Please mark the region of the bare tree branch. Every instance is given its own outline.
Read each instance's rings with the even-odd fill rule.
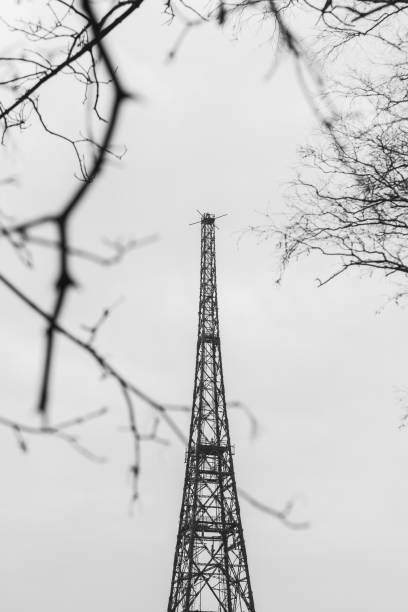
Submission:
[[[167,444],[167,439],[158,435],[159,422],[163,422],[181,442],[185,443],[185,436],[169,413],[171,409],[153,399],[113,366],[95,346],[96,335],[110,314],[112,307],[105,309],[95,324],[87,327],[88,336],[86,340],[68,330],[63,321],[69,297],[80,282],[73,271],[72,261],[74,257],[104,266],[116,264],[131,250],[154,240],[154,235],[138,241],[131,240],[106,243],[114,254],[105,256],[75,245],[74,224],[85,204],[91,186],[101,174],[109,158],[122,158],[123,152],[115,147],[114,139],[125,101],[140,97],[126,90],[106,39],[143,4],[143,0],[113,0],[107,5],[98,5],[99,15],[92,0],[49,0],[44,6],[45,14],[39,13],[38,19],[5,24],[17,39],[15,49],[0,56],[0,86],[6,97],[0,103],[0,125],[2,142],[6,145],[9,132],[15,129],[25,130],[30,120],[35,121],[51,138],[57,138],[71,146],[79,169],[79,181],[72,194],[61,204],[46,213],[17,221],[0,223],[0,238],[6,239],[25,265],[33,265],[33,252],[36,247],[50,249],[57,264],[52,305],[44,310],[12,281],[0,272],[0,282],[44,321],[44,353],[36,408],[42,419],[42,426],[37,428],[0,417],[0,424],[13,430],[21,450],[27,450],[27,436],[53,434],[87,457],[98,461],[102,459],[80,444],[77,437],[65,430],[92,420],[94,413],[55,425],[49,425],[50,395],[56,362],[55,347],[59,337],[65,338],[90,357],[106,377],[114,381],[124,401],[132,441],[133,459],[130,470],[133,484],[132,498],[137,498],[140,467],[140,442],[149,440]],[[307,73],[317,90],[321,87],[321,82],[297,36],[287,22],[285,12],[290,3],[268,0],[243,0],[228,3],[221,0],[210,5],[204,13],[195,1],[163,0],[163,8],[171,20],[177,19],[183,29],[168,57],[174,57],[187,35],[194,28],[214,21],[221,26],[241,20],[247,13],[271,21],[279,39],[272,44],[272,55],[275,51],[275,43],[285,47],[294,58],[301,76]],[[61,76],[73,79],[79,86],[100,132],[94,137],[92,121],[86,135],[72,136],[65,130],[51,125],[41,103],[41,96],[47,85]],[[139,433],[134,402],[138,398],[156,413],[150,433]],[[313,103],[315,112],[326,127],[331,127],[325,108]],[[256,434],[256,422],[252,414],[238,401],[231,406],[243,410],[249,417],[252,433]],[[43,234],[50,229],[55,233],[52,239]],[[283,519],[284,514],[276,512],[276,517]],[[309,84],[304,83],[304,90],[308,93]],[[22,39],[29,45],[20,45]]]
[[[244,499],[251,505],[262,512],[273,516],[281,521],[286,526],[292,529],[302,530],[310,527],[310,523],[303,521],[303,522],[294,520],[290,518],[294,505],[294,501],[289,501],[283,509],[279,511],[261,502],[257,499],[250,495],[245,491],[239,487],[238,491],[240,496]]]
[[[106,414],[108,409],[103,408],[51,426],[36,427],[20,423],[0,415],[0,424],[11,429],[15,434],[20,449],[24,452],[28,452],[28,445],[26,441],[26,436],[39,435],[51,435],[66,442],[73,449],[86,458],[97,463],[104,463],[106,458],[95,454],[80,443],[78,437],[66,432],[67,429],[87,423]]]

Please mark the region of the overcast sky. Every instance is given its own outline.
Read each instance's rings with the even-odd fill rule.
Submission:
[[[259,499],[279,509],[292,497],[297,501],[294,518],[311,521],[310,530],[294,532],[242,502],[242,516],[257,612],[406,612],[406,584],[408,432],[398,430],[402,411],[395,390],[406,386],[407,311],[392,305],[382,308],[392,290],[384,281],[350,276],[317,290],[315,279],[334,268],[317,257],[290,268],[281,287],[275,284],[278,273],[272,245],[241,234],[247,226],[262,223],[262,211],[283,212],[283,186],[292,175],[297,148],[316,127],[289,60],[282,61],[271,81],[264,78],[272,58],[265,31],[254,28],[235,43],[230,33],[210,28],[194,31],[171,65],[163,60],[177,32],[164,26],[164,18],[151,2],[125,25],[114,43],[118,64],[128,87],[146,96],[144,104],[128,104],[116,139],[129,147],[123,162],[111,166],[89,194],[89,202],[76,220],[77,244],[95,247],[102,237],[138,237],[158,233],[159,241],[131,254],[119,268],[104,270],[80,263],[75,266],[80,287],[70,301],[65,320],[74,330],[97,319],[102,308],[122,299],[98,337],[101,350],[143,389],[161,402],[190,404],[193,387],[199,283],[199,226],[187,226],[197,218],[196,210],[230,214],[219,223],[217,245],[220,318],[227,399],[245,401],[260,422],[258,439],[252,441],[244,414],[230,414],[238,484]],[[0,428],[1,460],[0,548],[1,608],[5,612],[110,612],[161,611],[167,607],[184,471],[184,449],[162,425],[161,434],[171,439],[171,446],[144,445],[139,501],[129,516],[131,442],[119,428],[126,423],[124,404],[113,383],[100,380],[100,373],[78,350],[59,341],[51,411],[56,420],[108,405],[109,416],[82,429],[81,438],[93,450],[110,458],[105,465],[93,465],[58,440],[28,439],[30,453],[20,454],[11,431]],[[1,286],[1,413],[32,423],[41,352],[41,324]],[[20,175],[20,188],[5,191],[4,208],[18,217],[57,206],[74,183],[72,151],[33,129],[16,140],[7,163]],[[49,301],[54,270],[47,255],[37,255],[34,271],[25,272],[2,246],[2,267],[45,306]],[[49,93],[49,116],[75,126],[75,112],[70,114],[70,94],[61,83]],[[138,403],[138,415],[143,426],[150,427],[150,412]],[[177,422],[187,431],[188,419],[180,414]]]

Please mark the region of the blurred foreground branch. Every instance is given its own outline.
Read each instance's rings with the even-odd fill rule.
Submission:
[[[140,443],[145,440],[163,442],[158,433],[158,417],[181,442],[185,443],[185,436],[166,407],[153,399],[119,371],[95,346],[96,335],[112,309],[104,309],[98,321],[87,328],[88,336],[85,340],[68,329],[63,321],[69,297],[81,282],[74,273],[72,262],[73,257],[105,266],[116,264],[128,253],[142,243],[151,242],[155,237],[125,242],[117,241],[109,244],[113,254],[105,256],[76,245],[75,226],[88,199],[91,187],[100,176],[110,158],[121,159],[127,147],[117,149],[114,140],[126,100],[141,98],[127,89],[106,40],[143,5],[143,0],[118,0],[96,3],[89,0],[48,0],[38,4],[38,18],[6,23],[2,22],[17,41],[13,51],[0,55],[0,86],[4,94],[0,106],[0,126],[2,143],[6,145],[14,132],[28,129],[32,120],[50,137],[58,139],[72,147],[79,171],[75,188],[63,201],[48,212],[18,221],[1,221],[0,238],[7,242],[25,265],[32,266],[31,248],[46,248],[53,256],[57,271],[53,284],[53,299],[49,309],[44,309],[4,273],[0,272],[0,283],[44,321],[44,350],[36,406],[43,424],[36,428],[1,416],[0,424],[13,430],[22,451],[28,451],[27,438],[33,435],[54,435],[88,458],[97,461],[103,460],[80,444],[77,436],[66,430],[105,414],[105,408],[68,422],[50,425],[50,395],[56,364],[55,346],[62,336],[90,357],[105,377],[114,380],[124,401],[132,444],[133,460],[130,468],[133,484],[133,498],[137,498],[137,483],[140,470]],[[187,3],[182,0],[163,0],[162,6],[171,21],[177,20],[187,33],[194,27],[212,22],[222,26],[234,22],[239,23],[246,14],[259,16],[264,21],[270,20],[276,32],[271,57],[279,46],[285,48],[295,60],[300,76],[308,72],[317,89],[321,86],[320,78],[309,61],[306,53],[285,17],[285,3],[271,0],[246,0],[230,3],[218,0],[202,11],[200,2]],[[87,135],[71,136],[66,129],[52,126],[42,104],[42,94],[48,85],[61,77],[73,79],[83,90],[83,98],[97,127],[89,119]],[[149,434],[141,433],[137,423],[134,402],[137,398],[157,413]],[[330,121],[313,102],[314,109],[325,126],[330,128]],[[241,404],[234,403],[249,415],[253,434],[256,434],[256,420]],[[271,511],[273,515],[288,525],[287,512]],[[184,39],[184,33],[178,40],[173,56]],[[51,231],[52,237],[44,234]]]

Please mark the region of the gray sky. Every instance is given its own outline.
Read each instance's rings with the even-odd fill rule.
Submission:
[[[243,33],[241,42],[232,42],[230,33],[207,29],[194,31],[172,65],[162,61],[176,32],[165,28],[159,10],[142,9],[123,29],[115,42],[118,61],[128,86],[146,96],[144,105],[128,105],[116,140],[127,144],[128,153],[120,165],[114,164],[94,188],[77,222],[77,243],[93,248],[103,236],[137,237],[157,232],[161,240],[130,255],[119,268],[104,271],[85,264],[76,265],[81,287],[71,298],[65,321],[75,330],[97,319],[102,307],[124,298],[100,334],[99,347],[137,384],[163,403],[191,402],[196,338],[199,271],[199,229],[187,225],[196,218],[195,208],[230,215],[221,221],[217,239],[219,296],[224,368],[228,399],[238,399],[248,404],[261,424],[258,438],[251,442],[244,414],[231,414],[232,436],[236,445],[235,465],[239,485],[264,502],[280,508],[291,496],[297,500],[295,517],[312,521],[309,531],[293,532],[242,502],[242,513],[257,612],[377,612],[406,610],[405,567],[407,498],[404,485],[408,458],[408,433],[397,430],[402,413],[395,390],[406,385],[407,311],[391,305],[378,314],[391,290],[384,281],[349,276],[318,290],[314,279],[332,270],[332,263],[313,258],[290,269],[281,287],[276,287],[277,262],[270,243],[258,244],[250,234],[237,241],[244,227],[262,222],[262,211],[283,212],[282,186],[291,176],[298,146],[314,128],[314,120],[298,86],[290,61],[283,61],[271,81],[264,80],[272,55],[262,30]],[[97,369],[74,348],[59,341],[53,400],[55,420],[108,405],[108,417],[83,429],[80,437],[95,451],[110,457],[106,466],[92,465],[57,440],[29,439],[30,453],[21,455],[10,431],[0,429],[2,451],[0,520],[2,608],[5,612],[160,611],[167,607],[184,468],[184,449],[176,440],[168,447],[145,444],[142,458],[141,499],[128,516],[130,441],[118,428],[126,422],[123,403],[112,382],[101,382]],[[41,352],[41,325],[2,287],[1,413],[26,421],[33,419],[34,396]],[[21,174],[21,188],[7,191],[6,210],[18,216],[55,206],[73,183],[73,155],[61,144],[45,138],[35,127],[15,141],[10,167]],[[46,306],[54,270],[45,253],[36,257],[34,272],[21,269],[1,245],[3,267]],[[71,94],[62,83],[50,90],[48,102],[51,117],[74,126],[78,118],[70,107]],[[150,412],[140,403],[138,415],[143,426],[150,427]],[[177,420],[186,430],[188,421],[182,414]]]

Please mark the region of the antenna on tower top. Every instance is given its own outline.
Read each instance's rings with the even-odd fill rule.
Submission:
[[[218,219],[224,217],[228,215],[228,213],[226,213],[216,216],[214,214],[206,212],[207,213],[203,213],[197,209],[196,209],[200,216],[200,220],[190,223],[189,226],[195,225],[199,223],[206,223],[208,224],[213,223]]]

